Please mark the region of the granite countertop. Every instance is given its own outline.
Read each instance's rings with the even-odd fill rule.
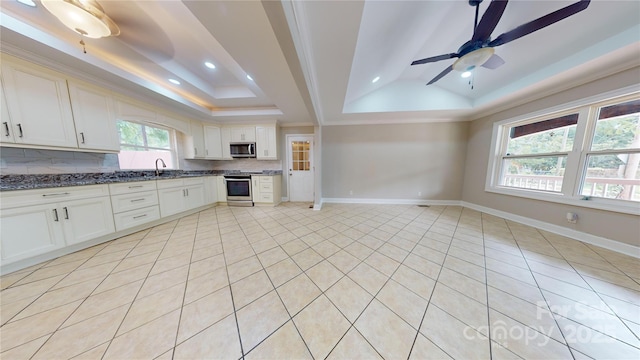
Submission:
[[[0,175],[0,191],[7,191],[75,186],[141,181],[172,179],[188,177],[213,176],[232,174],[255,175],[263,175],[270,176],[283,174],[281,170],[265,170],[261,172],[247,172],[239,170],[201,170],[197,171],[175,170],[165,170],[160,176],[156,176],[154,170],[148,171],[120,171],[105,173],[86,173],[64,174]]]

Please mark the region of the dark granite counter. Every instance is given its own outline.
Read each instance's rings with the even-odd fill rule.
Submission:
[[[230,174],[265,175],[270,176],[283,174],[281,170],[267,170],[260,172],[244,172],[240,170],[204,170],[196,171],[174,170],[165,170],[161,175],[156,176],[154,170],[148,171],[120,171],[103,173],[50,174],[18,175],[0,175],[0,191],[7,191],[75,186],[141,181],[172,179],[187,177],[214,176]]]

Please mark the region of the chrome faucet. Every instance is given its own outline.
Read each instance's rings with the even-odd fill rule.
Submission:
[[[162,168],[166,168],[166,165],[162,158],[157,158],[155,162],[156,172],[155,172],[157,177],[158,176],[162,174],[164,170],[163,169],[159,169],[158,165],[158,161],[160,161],[162,164]]]

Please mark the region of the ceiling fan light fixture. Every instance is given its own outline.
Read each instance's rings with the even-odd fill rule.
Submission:
[[[495,52],[494,48],[490,47],[485,47],[470,52],[456,60],[452,66],[453,70],[459,71],[463,72],[468,71],[485,63]]]
[[[105,13],[103,9],[97,1],[93,0],[41,0],[43,6],[68,28],[83,36],[91,38],[99,38],[119,35],[120,31],[118,27]]]
[[[472,74],[472,72],[470,71],[464,71],[466,72],[462,72],[461,75],[462,78],[467,78],[471,76]]]

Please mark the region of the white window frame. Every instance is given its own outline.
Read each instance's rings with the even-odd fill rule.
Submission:
[[[627,87],[546,109],[493,123],[492,135],[485,186],[486,192],[558,203],[630,214],[640,215],[640,203],[633,201],[589,197],[587,198],[579,194],[588,165],[586,161],[588,155],[599,152],[590,150],[591,141],[595,127],[595,115],[593,110],[606,105],[616,103],[628,98],[640,95],[640,84]],[[508,140],[505,132],[514,125],[537,122],[575,112],[579,113],[573,148],[568,152],[561,193],[503,186],[499,185],[501,176],[503,155]]]
[[[125,121],[131,123],[142,125],[148,127],[160,129],[165,130],[169,132],[169,137],[170,149],[160,148],[145,146],[146,147],[130,144],[122,144],[119,135],[118,137],[119,147],[126,146],[154,150],[169,151],[171,155],[173,165],[175,166],[170,170],[178,170],[179,168],[177,145],[177,138],[176,133],[174,129],[166,126],[146,121],[137,120],[121,119],[117,119],[117,121]],[[156,170],[152,163],[149,168],[131,169],[127,170]]]

